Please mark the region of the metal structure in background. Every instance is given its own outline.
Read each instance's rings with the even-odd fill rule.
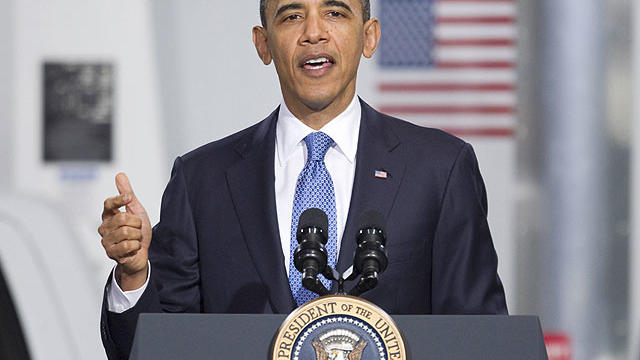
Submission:
[[[0,264],[0,324],[3,324],[0,327],[0,360],[22,359],[25,360],[30,360],[29,352],[26,345],[22,327],[20,323],[19,318],[16,312],[14,302],[2,271],[2,264]]]
[[[625,354],[628,340],[625,320],[628,315],[628,196],[629,192],[628,131],[620,130],[628,127],[630,106],[628,82],[622,81],[620,75],[629,72],[628,52],[629,14],[630,2],[624,1],[574,0],[544,0],[539,2],[520,1],[522,13],[529,15],[521,24],[521,46],[525,48],[520,73],[525,86],[520,90],[522,127],[518,141],[519,220],[519,289],[518,302],[523,312],[541,314],[544,330],[565,333],[571,338],[574,359],[621,358]]]
[[[631,284],[630,295],[630,312],[628,330],[629,328],[629,359],[640,360],[640,185],[640,146],[636,140],[631,147],[631,183],[631,219],[630,254],[631,262],[629,266]],[[633,70],[631,78],[633,86],[632,96],[637,99],[640,94],[640,26],[634,24],[640,24],[640,5],[637,1],[631,6],[632,22],[634,22],[631,45],[632,50],[631,55]],[[640,103],[632,100],[632,108],[633,123],[631,135],[634,139],[640,138]]]
[[[631,219],[631,161],[633,85],[631,76],[632,70],[631,44],[633,23],[632,12],[632,0],[607,0],[605,11],[605,55],[606,75],[604,87],[606,88],[606,125],[608,160],[608,207],[610,220],[607,230],[607,251],[602,255],[606,257],[605,286],[604,290],[607,296],[608,316],[606,320],[607,338],[612,357],[626,359],[634,339],[629,331],[631,307],[630,302],[630,280],[633,275],[629,272],[631,259],[630,255],[631,241],[630,229]]]
[[[539,22],[539,80],[541,134],[542,178],[545,200],[547,232],[544,238],[542,252],[547,265],[542,270],[544,282],[541,287],[546,297],[540,298],[544,327],[569,333],[574,345],[574,358],[583,359],[596,357],[609,351],[605,324],[608,309],[605,291],[604,274],[606,270],[605,258],[608,220],[607,201],[607,184],[604,94],[604,38],[603,3],[596,0],[545,0],[540,3]]]
[[[7,187],[11,184],[11,172],[6,170],[12,167],[12,148],[13,140],[10,136],[13,124],[12,117],[12,103],[11,99],[12,93],[11,89],[12,83],[12,54],[10,53],[12,48],[12,29],[13,25],[12,16],[12,5],[10,1],[0,1],[0,168],[5,170],[0,172],[0,186]]]

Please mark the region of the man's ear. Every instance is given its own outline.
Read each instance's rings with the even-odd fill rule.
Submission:
[[[272,61],[272,57],[268,46],[267,39],[267,34],[266,29],[260,26],[255,26],[252,30],[253,36],[253,40],[257,53],[260,58],[265,65],[269,65]]]
[[[379,43],[381,35],[381,31],[379,22],[376,18],[372,18],[364,24],[364,40],[363,55],[367,58],[371,58],[375,52]]]

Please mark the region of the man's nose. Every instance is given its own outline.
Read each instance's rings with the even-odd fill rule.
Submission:
[[[304,32],[301,38],[301,42],[304,44],[315,44],[324,41],[328,40],[328,35],[326,25],[322,20],[319,14],[310,14],[305,21]]]

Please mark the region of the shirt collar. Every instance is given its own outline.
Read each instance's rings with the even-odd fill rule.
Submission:
[[[329,122],[319,130],[323,132],[332,138],[338,151],[352,164],[355,160],[361,117],[361,106],[357,96],[354,96],[351,102],[345,110],[335,118]],[[284,166],[288,161],[298,145],[302,143],[304,138],[315,130],[306,125],[292,114],[282,99],[281,103],[276,128],[276,143],[279,165]]]

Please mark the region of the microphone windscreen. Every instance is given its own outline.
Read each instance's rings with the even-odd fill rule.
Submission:
[[[327,235],[328,231],[328,218],[326,214],[321,210],[317,208],[309,208],[302,212],[300,216],[298,224],[298,230],[310,227],[314,227],[321,228]]]
[[[374,228],[380,230],[384,232],[385,222],[384,216],[378,211],[373,209],[368,209],[363,212],[360,216],[359,221],[359,225],[358,229]]]

